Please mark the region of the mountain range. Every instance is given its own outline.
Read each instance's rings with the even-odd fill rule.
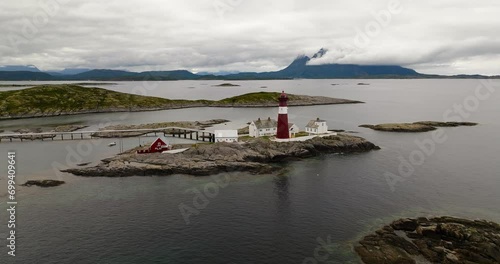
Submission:
[[[196,74],[185,70],[160,71],[133,72],[120,70],[100,69],[66,69],[62,71],[54,72],[42,72],[33,65],[23,66],[6,66],[0,67],[0,80],[7,81],[28,81],[32,80],[43,81],[57,80],[61,81],[66,80],[83,80],[116,81],[157,80],[249,80],[288,79],[324,79],[357,78],[362,79],[385,78],[500,78],[500,76],[462,75],[449,76],[420,74],[414,70],[396,65],[367,65],[345,64],[330,64],[314,65],[310,64],[311,61],[322,57],[327,53],[327,49],[321,49],[311,57],[304,55],[298,56],[291,64],[282,70],[271,72],[243,72],[233,73],[229,72],[211,73],[200,73]]]

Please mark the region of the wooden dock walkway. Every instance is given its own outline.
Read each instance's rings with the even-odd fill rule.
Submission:
[[[26,133],[6,134],[0,134],[0,142],[7,140],[11,142],[16,141],[22,141],[20,142],[29,141],[40,140],[44,141],[49,140],[80,140],[100,138],[126,138],[143,137],[150,135],[158,136],[159,134],[165,137],[175,137],[206,142],[215,142],[215,135],[213,132],[202,130],[177,127],[164,127],[166,128],[148,129],[113,130],[85,131],[61,132]],[[126,133],[134,133],[138,135],[126,135]],[[102,136],[95,136],[98,134]]]

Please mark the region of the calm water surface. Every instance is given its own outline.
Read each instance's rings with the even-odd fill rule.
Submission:
[[[20,180],[48,178],[65,180],[68,184],[52,189],[26,188],[20,187],[18,195],[18,254],[15,259],[6,257],[6,248],[0,255],[0,263],[303,263],[306,258],[313,257],[319,239],[332,242],[329,263],[360,263],[350,249],[357,239],[397,217],[414,216],[451,215],[470,218],[483,218],[500,222],[500,165],[498,155],[500,148],[500,94],[500,86],[487,100],[483,100],[465,121],[480,122],[478,127],[445,128],[446,141],[436,145],[435,152],[425,158],[423,164],[414,166],[414,172],[391,189],[384,175],[388,172],[397,174],[401,159],[407,160],[419,149],[415,142],[431,139],[431,133],[411,134],[394,134],[378,132],[357,127],[363,123],[402,122],[425,120],[442,120],[446,111],[473,95],[480,82],[476,80],[364,80],[369,86],[357,86],[358,80],[295,80],[291,81],[233,81],[241,87],[213,87],[221,81],[123,82],[103,88],[126,92],[177,99],[218,99],[255,91],[285,91],[289,93],[329,96],[363,101],[367,104],[302,107],[290,107],[290,120],[303,128],[308,120],[318,117],[328,120],[329,128],[352,130],[383,148],[379,151],[353,155],[330,155],[288,164],[286,172],[280,175],[252,175],[241,172],[208,177],[177,175],[166,177],[82,178],[56,172],[77,162],[96,162],[117,153],[118,149],[106,146],[114,140],[17,143],[0,143],[0,153],[4,156],[9,149],[17,151]],[[23,127],[54,126],[67,123],[88,124],[90,129],[116,123],[138,124],[154,122],[224,118],[232,121],[216,128],[239,128],[252,119],[277,116],[277,108],[246,109],[199,108],[139,113],[118,113],[4,121],[0,122],[0,129],[8,131]],[[228,185],[220,190],[187,224],[179,210],[180,204],[193,207],[194,190],[202,190],[219,179],[228,179]],[[0,235],[6,237],[6,213],[0,216]],[[0,198],[5,202],[6,186],[4,177],[0,181]],[[124,140],[125,148],[139,145],[139,139]],[[0,210],[6,212],[6,204],[2,202]],[[141,138],[144,143],[151,139]]]

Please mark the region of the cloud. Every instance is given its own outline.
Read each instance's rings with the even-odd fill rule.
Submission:
[[[415,68],[423,72],[500,74],[498,25],[500,25],[500,2],[493,0],[484,0],[479,2],[456,0],[429,1],[394,0],[380,1],[337,1],[317,0],[313,1],[285,0],[270,1],[230,0],[165,1],[155,0],[142,1],[136,0],[88,1],[66,0],[18,0],[4,2],[0,11],[0,33],[3,37],[0,41],[0,65],[13,64],[34,64],[45,70],[80,67],[140,70],[161,70],[184,69],[199,71],[235,70],[244,71],[262,71],[277,70],[286,66],[299,54],[313,55],[320,47],[329,48],[327,56],[311,63],[397,64]],[[399,4],[398,12],[391,12],[394,3]]]

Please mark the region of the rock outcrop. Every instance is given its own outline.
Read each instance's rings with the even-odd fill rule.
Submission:
[[[410,264],[421,263],[424,259],[431,263],[456,264],[467,264],[480,263],[489,264],[500,263],[500,225],[495,223],[482,220],[474,221],[450,217],[438,217],[436,218],[400,219],[363,238],[355,249],[365,264],[393,264],[406,263]]]
[[[61,185],[65,183],[64,181],[52,180],[30,180],[20,186],[30,187],[32,186],[47,187],[55,187]]]
[[[131,152],[105,160],[95,167],[83,168],[74,168],[63,171],[82,176],[97,176],[114,177],[183,174],[200,176],[235,171],[245,171],[258,174],[274,172],[280,168],[279,163],[290,160],[310,157],[319,155],[323,153],[362,152],[378,149],[380,148],[362,138],[348,135],[339,135],[320,138],[316,138],[303,142],[287,142],[279,143],[263,139],[258,139],[244,144],[232,143],[198,144],[183,153],[173,154],[139,154]]]
[[[425,132],[435,130],[439,127],[447,127],[470,126],[474,126],[478,125],[477,123],[467,122],[449,122],[427,121],[419,121],[421,122],[407,123],[391,123],[375,125],[371,125],[367,124],[361,125],[358,127],[368,128],[379,131],[392,132]]]

